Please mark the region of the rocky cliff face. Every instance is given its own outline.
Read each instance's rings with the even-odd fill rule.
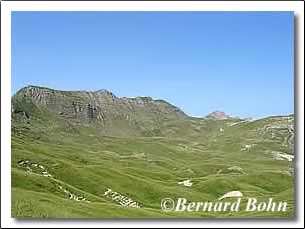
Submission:
[[[96,123],[100,125],[110,125],[116,120],[122,120],[128,122],[135,122],[141,120],[149,120],[153,122],[157,122],[161,119],[173,118],[178,119],[183,119],[187,116],[178,108],[162,100],[154,100],[150,97],[122,98],[117,97],[113,93],[106,90],[99,90],[94,92],[82,91],[64,91],[54,90],[47,88],[33,86],[29,86],[19,90],[12,99],[12,113],[24,112],[24,115],[30,116],[30,109],[26,108],[25,104],[31,104],[31,106],[35,106],[39,109],[43,109],[48,111],[61,118],[70,122],[79,124],[86,123]]]

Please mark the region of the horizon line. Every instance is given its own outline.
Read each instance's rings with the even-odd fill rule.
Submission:
[[[118,98],[122,99],[123,98],[131,98],[129,99],[138,98],[150,98],[155,101],[160,100],[164,101],[178,108],[179,109],[188,116],[192,118],[204,118],[215,112],[223,112],[231,118],[233,118],[245,120],[257,120],[266,118],[294,116],[294,111],[293,113],[285,114],[275,114],[267,115],[259,117],[250,117],[252,116],[245,117],[241,117],[237,115],[231,115],[222,110],[217,109],[208,113],[205,115],[193,115],[186,112],[178,106],[173,103],[162,98],[157,98],[146,95],[142,95],[130,97],[123,96],[123,97],[118,96],[110,90],[104,88],[96,90],[80,89],[67,90],[51,88],[47,86],[41,86],[30,84],[26,85],[28,86],[24,86],[15,91],[14,94],[11,90],[11,97],[15,96],[17,93],[23,89],[30,87],[34,87],[39,88],[51,90],[65,92],[90,92],[95,93],[103,90],[108,92],[111,93]]]

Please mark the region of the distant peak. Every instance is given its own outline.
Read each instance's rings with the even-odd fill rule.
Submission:
[[[217,110],[211,113],[212,114],[216,114],[219,115],[217,114],[225,115],[226,113],[222,111]]]
[[[217,120],[224,120],[232,118],[224,112],[222,111],[217,110],[213,112],[206,116],[207,118],[211,118]]]

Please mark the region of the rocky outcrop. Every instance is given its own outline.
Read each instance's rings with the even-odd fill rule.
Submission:
[[[131,125],[137,122],[148,120],[154,123],[163,118],[165,119],[170,116],[177,119],[182,119],[187,117],[180,109],[162,100],[155,100],[149,97],[125,98],[127,97],[120,98],[116,96],[111,92],[106,90],[91,91],[62,91],[41,87],[29,86],[24,88],[23,88],[14,95],[12,101],[13,112],[17,112],[15,108],[17,104],[22,103],[23,100],[29,101],[36,107],[52,113],[58,117],[75,124],[97,123],[97,124],[102,126],[107,125],[112,125],[120,120],[125,122]],[[22,108],[18,110],[18,112],[27,112]]]
[[[291,116],[275,117],[269,118],[270,122],[256,129],[257,135],[277,142],[292,149],[294,148],[294,115],[289,115]]]

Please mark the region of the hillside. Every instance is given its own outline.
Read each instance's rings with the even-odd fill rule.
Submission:
[[[214,113],[213,117],[198,118],[190,117],[174,105],[162,100],[155,100],[149,97],[121,98],[106,90],[92,92],[84,91],[62,91],[33,86],[29,86],[18,91],[12,98],[12,217],[92,217],[96,218],[131,217],[180,217],[294,217],[294,167],[293,162],[294,150],[294,116],[267,117],[259,120],[245,120],[230,117],[220,112]],[[288,212],[163,212],[160,208],[161,199],[169,197],[174,199],[182,196],[190,201],[215,201],[224,194],[236,190],[242,192],[245,197],[255,197],[263,202],[271,197],[279,201],[288,201]],[[185,180],[190,180],[191,186],[183,185]]]

